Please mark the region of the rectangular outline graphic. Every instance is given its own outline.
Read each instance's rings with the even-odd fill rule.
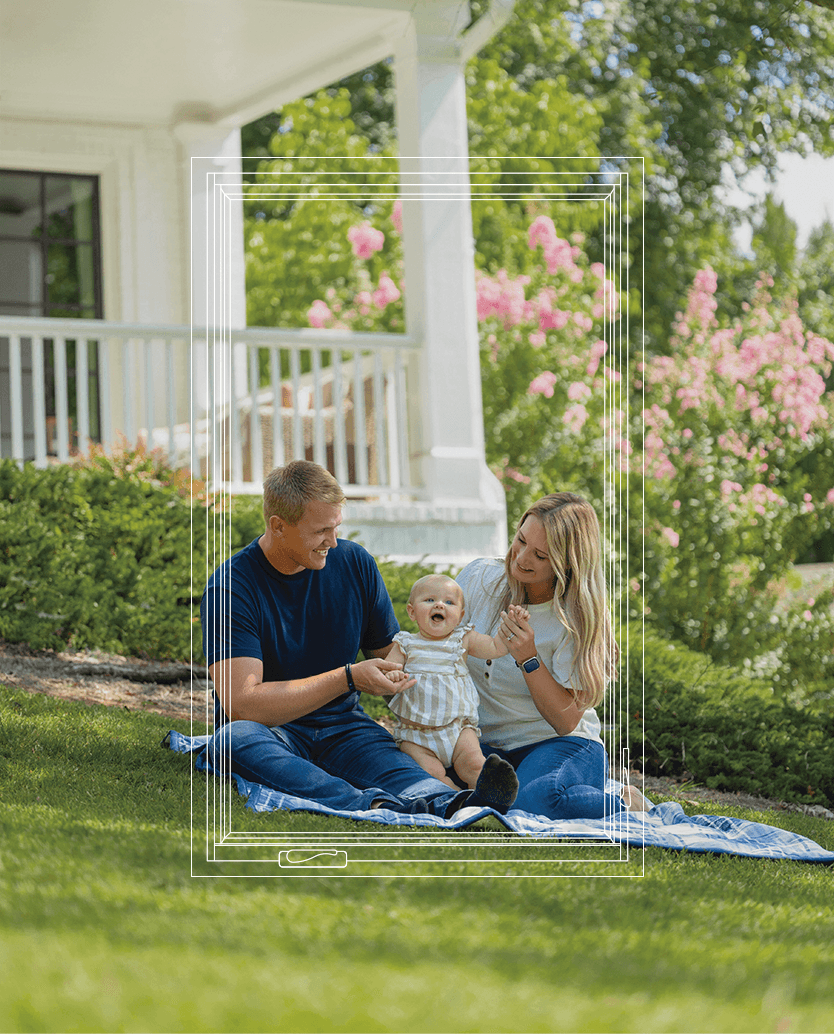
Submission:
[[[205,851],[196,855],[193,768],[192,773],[192,875],[248,875],[243,872],[195,873],[195,859],[211,863],[256,864],[256,875],[289,876],[288,868],[305,870],[298,875],[330,874],[353,875],[346,868],[383,866],[382,871],[355,873],[355,878],[392,874],[392,867],[419,865],[422,860],[499,866],[504,872],[482,872],[477,875],[525,877],[523,872],[506,872],[507,866],[530,864],[530,858],[388,858],[344,853],[346,848],[403,848],[460,851],[462,847],[509,847],[522,855],[546,846],[557,852],[553,865],[591,859],[561,856],[566,848],[576,848],[584,855],[590,848],[604,849],[614,857],[596,858],[615,863],[629,860],[630,847],[612,839],[618,821],[613,813],[606,816],[610,837],[542,838],[474,830],[398,835],[396,827],[372,827],[354,834],[239,830],[232,829],[232,804],[239,797],[235,783],[228,775],[228,759],[223,757],[218,778],[206,777]],[[232,310],[232,204],[257,196],[238,174],[218,172],[218,158],[192,158],[192,281],[205,271],[206,309],[203,320],[192,319],[192,382],[195,350],[202,346],[206,352],[205,387],[211,418],[207,449],[208,480],[219,455],[222,466],[227,443],[224,423],[216,419],[218,399],[229,398],[229,436],[237,435],[235,365],[231,360],[234,334],[229,316]],[[618,273],[621,303],[619,319],[611,320],[611,307],[604,297],[606,339],[622,379],[608,381],[605,387],[604,423],[623,429],[629,422],[630,356],[628,346],[629,267],[625,258],[629,248],[629,189],[634,187],[631,172],[602,168],[602,159],[558,158],[597,167],[551,174],[554,193],[530,193],[521,177],[535,175],[540,186],[543,173],[516,173],[518,193],[508,196],[555,201],[591,200],[603,203],[605,274]],[[628,474],[600,524],[607,555],[606,571],[615,629],[627,625],[624,587],[629,583],[627,540],[629,525]],[[368,158],[391,165],[378,174],[397,177],[398,185],[373,195],[406,200],[467,200],[490,195],[475,173],[471,175],[471,190],[461,191],[456,172],[398,173],[397,158]],[[617,757],[628,773],[627,727],[623,730],[619,697],[623,692],[629,702],[628,658],[630,646],[626,637],[621,661],[622,681],[608,689],[601,709],[610,759]],[[272,174],[303,179],[292,199],[324,201],[356,195],[340,189],[339,181],[356,174],[318,169]],[[207,578],[212,572],[211,555],[226,557],[231,536],[228,507],[214,508],[206,518]],[[201,177],[205,186],[205,247],[202,255],[193,230],[204,214],[193,207]],[[608,436],[604,452],[604,478],[620,462],[613,435]],[[265,847],[271,856],[255,859],[226,852]],[[414,192],[415,179],[432,176],[432,196]],[[206,693],[205,716],[207,726],[213,725],[213,695]],[[640,190],[643,186],[643,158],[626,158],[640,164]],[[270,863],[280,871],[268,874],[261,866]],[[617,725],[605,721],[606,713],[617,715]],[[232,481],[242,481],[240,470],[232,469]],[[230,447],[230,465],[241,453]],[[588,193],[571,193],[571,188],[585,188]],[[306,859],[306,863],[294,861],[289,854]],[[253,377],[255,361],[246,370]],[[399,875],[421,876],[410,870]],[[326,340],[327,331],[316,333]]]

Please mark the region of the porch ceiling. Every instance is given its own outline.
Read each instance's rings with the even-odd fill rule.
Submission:
[[[144,0],[31,0],[3,4],[0,25],[0,115],[5,117],[121,124],[174,125],[182,121],[205,121],[236,126],[391,54],[393,42],[407,30],[413,0]],[[469,6],[447,0],[419,0],[444,11]]]

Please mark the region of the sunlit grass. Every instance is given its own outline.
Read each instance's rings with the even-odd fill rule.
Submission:
[[[352,878],[338,873],[318,878],[192,879],[190,760],[159,746],[171,722],[155,716],[81,705],[0,689],[0,921],[4,951],[0,993],[0,1030],[12,1031],[827,1031],[834,1016],[834,922],[831,867],[647,849],[632,852],[622,871],[635,879]],[[831,824],[799,815],[711,809],[784,826],[833,848]],[[356,829],[356,824],[280,814],[255,817],[236,799],[237,816],[260,829],[287,829],[287,822],[315,822],[327,829]],[[576,873],[605,875],[606,865],[574,863]],[[477,875],[477,866],[462,862],[460,875]]]

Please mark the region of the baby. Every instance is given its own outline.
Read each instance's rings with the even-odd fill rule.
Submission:
[[[478,713],[478,694],[465,662],[468,654],[483,659],[497,658],[508,653],[506,642],[474,631],[473,626],[461,624],[465,608],[462,590],[454,580],[442,575],[428,575],[413,584],[407,607],[408,616],[418,625],[418,633],[399,632],[394,638],[394,646],[386,658],[405,667],[385,674],[393,683],[415,677],[416,685],[394,696],[388,705],[396,717],[394,737],[399,747],[431,775],[453,786],[457,786],[445,774],[450,766],[467,786],[478,790],[478,781],[482,776],[491,784],[503,782],[508,799],[507,808],[515,798],[518,783],[512,766],[494,754],[485,760],[479,744]],[[530,617],[523,608],[512,605],[509,616]]]

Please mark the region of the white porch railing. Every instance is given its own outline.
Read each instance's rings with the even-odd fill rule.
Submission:
[[[293,458],[310,458],[331,470],[351,498],[422,495],[409,479],[408,412],[410,365],[419,350],[415,341],[403,335],[256,328],[234,331],[223,341],[187,327],[0,316],[0,455],[42,466],[86,452],[93,441],[110,451],[121,439],[162,450],[174,466],[189,467],[215,487],[235,492],[260,492],[264,472]]]

